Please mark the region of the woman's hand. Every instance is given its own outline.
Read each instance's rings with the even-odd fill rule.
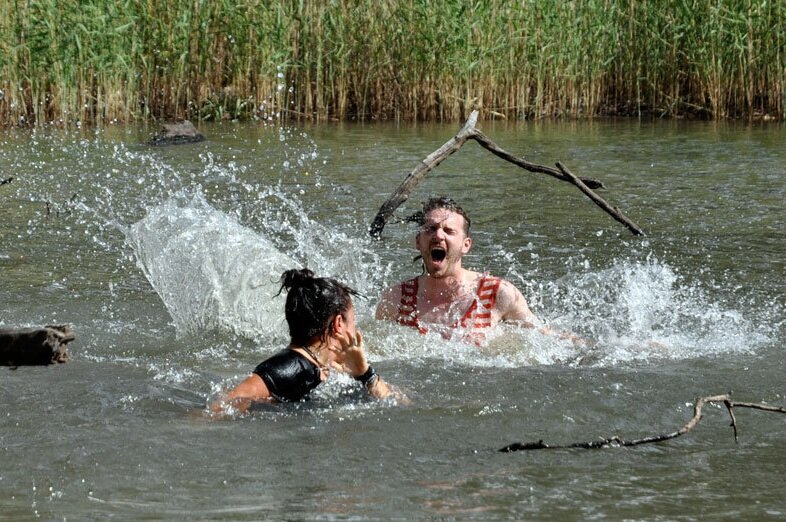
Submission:
[[[336,350],[337,355],[336,362],[342,371],[363,382],[369,394],[374,397],[380,399],[385,398],[394,393],[390,386],[373,371],[367,359],[361,332],[357,331],[353,339],[349,339],[347,345],[342,349]],[[404,395],[399,393],[395,393],[396,399],[408,404],[409,400]],[[366,380],[364,377],[368,371],[372,375]]]
[[[362,375],[368,370],[369,366],[365,352],[363,341],[362,333],[357,331],[354,338],[346,348],[342,351],[343,360],[342,369],[353,377],[356,378]]]

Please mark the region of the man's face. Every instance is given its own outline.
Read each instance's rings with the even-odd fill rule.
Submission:
[[[416,237],[416,247],[421,253],[427,273],[431,276],[437,278],[453,275],[455,271],[461,267],[461,258],[470,250],[472,240],[464,234],[464,218],[460,214],[444,209],[436,209],[424,215],[424,223]]]

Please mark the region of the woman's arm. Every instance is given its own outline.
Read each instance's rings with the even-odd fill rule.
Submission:
[[[363,373],[353,374],[353,377],[358,380],[363,384],[370,395],[378,399],[383,399],[391,395],[393,392],[392,388],[376,373],[370,365],[366,361],[365,366],[366,369]]]
[[[237,410],[241,413],[247,411],[250,406],[255,402],[270,401],[272,397],[263,379],[258,375],[253,373],[244,380],[233,389],[227,392],[210,406],[210,410],[214,413],[224,413],[227,409],[232,408]]]

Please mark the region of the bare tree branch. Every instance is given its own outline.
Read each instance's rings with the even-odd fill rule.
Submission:
[[[536,173],[543,173],[563,181],[571,182],[573,181],[558,169],[542,165],[535,164],[528,161],[523,158],[519,158],[511,154],[498,146],[480,131],[476,131],[471,138],[478,142],[481,146],[495,155],[528,171]],[[606,188],[601,181],[590,178],[581,178],[584,183],[589,187],[593,189],[604,189]]]
[[[375,217],[370,227],[369,232],[372,237],[379,237],[385,225],[395,210],[409,198],[409,194],[426,175],[449,156],[461,148],[466,141],[475,131],[478,115],[478,111],[473,111],[463,127],[455,136],[425,158],[412,170],[394,193],[384,203]]]
[[[626,447],[667,440],[679,437],[692,430],[701,420],[703,406],[708,403],[724,402],[730,416],[735,440],[737,443],[737,425],[733,407],[756,409],[769,412],[786,413],[786,408],[770,406],[764,404],[732,401],[729,395],[718,395],[698,398],[695,403],[693,417],[683,427],[676,431],[668,434],[651,436],[632,440],[625,440],[616,435],[596,441],[554,445],[547,444],[542,440],[535,442],[520,442],[511,444],[501,448],[499,452],[509,452],[540,449],[570,449],[574,448],[593,449],[616,447]]]
[[[560,172],[570,179],[568,180],[575,185],[586,195],[601,208],[609,214],[616,220],[626,226],[630,231],[636,235],[644,235],[643,231],[617,208],[610,205],[602,198],[594,192],[580,179],[572,174],[562,163],[556,162]]]
[[[519,158],[502,149],[476,128],[479,112],[474,110],[460,131],[438,149],[430,154],[415,167],[396,190],[383,204],[369,227],[369,232],[372,237],[380,237],[385,225],[396,209],[408,199],[411,192],[423,178],[449,156],[460,149],[471,138],[493,154],[530,172],[543,173],[576,186],[601,208],[637,235],[644,235],[643,231],[615,207],[610,205],[591,189],[605,188],[601,181],[590,178],[579,178],[569,172],[565,166],[558,162],[557,169],[532,163],[523,158]]]

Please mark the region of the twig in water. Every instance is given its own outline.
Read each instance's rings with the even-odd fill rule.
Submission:
[[[499,452],[510,452],[526,450],[547,449],[569,449],[573,448],[594,449],[614,447],[626,447],[668,440],[678,437],[692,430],[699,422],[702,416],[702,408],[707,403],[723,402],[730,415],[735,441],[738,442],[738,436],[736,419],[733,411],[733,407],[756,409],[769,412],[786,413],[786,407],[776,407],[758,403],[738,402],[732,401],[729,395],[718,395],[698,398],[695,403],[693,417],[682,428],[672,433],[647,437],[631,440],[625,440],[616,435],[608,438],[590,442],[580,442],[567,444],[551,445],[540,440],[536,442],[520,442],[511,444],[501,448]]]

